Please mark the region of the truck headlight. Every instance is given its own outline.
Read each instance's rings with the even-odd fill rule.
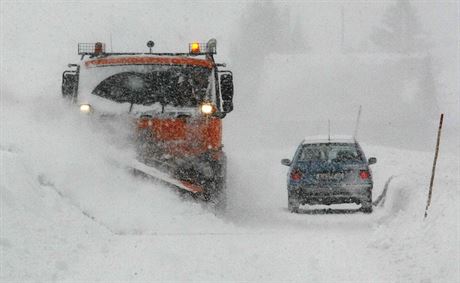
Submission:
[[[204,114],[208,115],[213,113],[214,112],[214,108],[213,104],[209,103],[203,103],[200,107],[201,112]]]
[[[88,113],[92,112],[92,107],[88,104],[81,104],[80,107],[80,111],[84,113]]]

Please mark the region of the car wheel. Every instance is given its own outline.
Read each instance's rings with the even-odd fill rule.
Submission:
[[[367,202],[362,202],[362,206],[361,208],[364,213],[372,213],[373,209],[372,204],[372,202],[371,202],[365,201]]]
[[[299,211],[299,206],[294,206],[290,204],[288,204],[288,208],[291,213],[298,213]]]
[[[372,200],[372,192],[370,192],[367,197],[367,198],[361,201],[361,208],[364,213],[372,213],[373,209]]]
[[[288,208],[291,213],[298,213],[299,211],[300,202],[299,201],[295,195],[291,192],[288,192]]]

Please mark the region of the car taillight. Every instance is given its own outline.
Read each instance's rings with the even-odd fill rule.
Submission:
[[[292,174],[290,175],[292,180],[297,181],[299,181],[301,179],[302,175],[302,173],[298,170],[294,170],[290,173]]]
[[[365,170],[361,170],[359,174],[360,178],[363,180],[365,180],[369,178],[370,176],[370,175],[369,171]]]

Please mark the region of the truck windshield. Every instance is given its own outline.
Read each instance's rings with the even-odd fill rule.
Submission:
[[[359,163],[363,162],[364,158],[362,154],[355,144],[347,143],[329,143],[325,144],[309,144],[303,145],[299,154],[298,161],[303,162],[330,162],[350,164]]]
[[[211,83],[211,70],[203,67],[187,66],[162,66],[162,68],[152,69],[146,72],[141,72],[131,71],[118,73],[109,77],[104,80],[94,89],[92,93],[99,96],[119,103],[123,103],[127,102],[132,104],[149,105],[156,103],[163,105],[168,105],[184,107],[195,107],[210,95]]]

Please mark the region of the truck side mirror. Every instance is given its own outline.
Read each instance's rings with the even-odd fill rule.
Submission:
[[[62,76],[62,93],[63,97],[72,99],[76,97],[77,93],[78,85],[78,75],[76,72],[72,71],[65,71]]]
[[[222,74],[220,78],[220,85],[221,95],[223,103],[222,105],[223,107],[223,112],[228,113],[232,111],[233,109],[233,89],[234,91],[233,82],[233,78],[231,74]]]

